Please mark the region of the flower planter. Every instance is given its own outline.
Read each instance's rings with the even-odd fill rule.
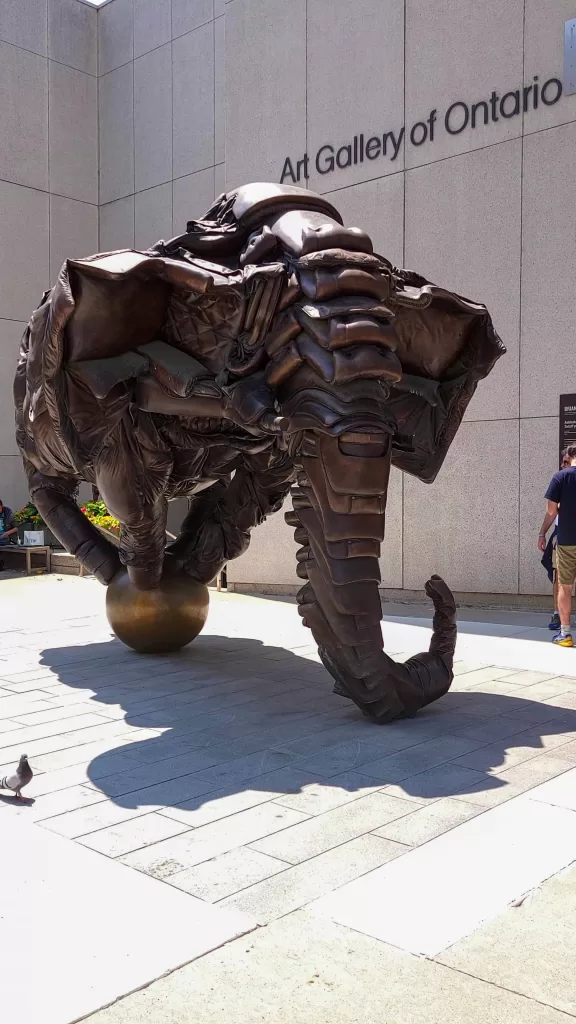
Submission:
[[[110,514],[106,506],[102,500],[87,502],[81,508],[82,513],[86,516],[89,521],[97,530],[108,538],[114,543],[119,544],[120,524],[118,520]]]
[[[101,534],[105,536],[115,547],[119,547],[120,543],[120,531],[118,528],[110,529],[102,526],[97,522],[93,523]]]

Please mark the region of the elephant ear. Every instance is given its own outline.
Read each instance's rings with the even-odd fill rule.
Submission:
[[[156,248],[143,253],[130,250],[95,255],[87,259],[67,261],[61,272],[61,280],[66,282],[70,307],[66,323],[65,359],[68,363],[118,357],[175,332],[173,302],[176,296],[184,307],[184,320],[188,315],[188,307],[201,300],[204,306],[211,304],[226,311],[231,302],[234,309],[242,305],[242,272],[194,258],[171,257],[156,250],[164,246],[160,242]]]
[[[395,466],[427,483],[433,482],[441,467],[479,381],[487,376],[506,349],[494,328],[487,307],[440,288],[411,272],[400,271],[396,277],[394,295],[388,300],[394,314],[394,328],[399,340],[396,352],[404,372],[403,379],[391,388],[389,403],[397,423],[392,459]]]
[[[66,331],[68,361],[99,359],[118,356],[152,340],[160,333],[166,312],[170,287],[161,277],[152,261],[141,255],[127,251],[96,257],[86,260],[69,260],[67,265],[74,306]]]

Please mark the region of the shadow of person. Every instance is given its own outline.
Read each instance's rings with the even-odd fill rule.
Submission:
[[[221,804],[223,815],[277,796],[302,793],[309,786],[359,794],[391,785],[393,795],[425,800],[505,787],[512,781],[498,773],[534,759],[541,751],[562,759],[562,746],[576,737],[576,711],[516,696],[454,690],[410,719],[379,726],[363,718],[352,702],[331,693],[332,681],[309,647],[297,651],[268,646],[259,640],[203,634],[192,645],[176,655],[157,657],[137,655],[116,641],[42,651],[42,659],[79,700],[102,716],[102,725],[78,731],[60,764],[86,763],[91,784],[120,807],[151,810],[169,807],[191,812],[242,793],[241,799]],[[576,758],[572,753],[566,762],[549,768],[564,771]],[[550,776],[534,774],[533,786]]]

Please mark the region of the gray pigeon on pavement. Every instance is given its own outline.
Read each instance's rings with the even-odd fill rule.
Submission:
[[[0,789],[7,789],[13,791],[17,798],[21,799],[21,792],[22,788],[29,784],[33,777],[33,773],[28,761],[27,755],[23,754],[20,758],[18,765],[14,773],[6,776],[0,780]]]

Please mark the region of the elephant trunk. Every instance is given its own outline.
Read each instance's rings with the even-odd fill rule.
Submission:
[[[336,436],[316,431],[303,431],[296,458],[297,483],[293,491],[293,510],[285,515],[288,523],[295,527],[295,540],[299,544],[297,573],[306,583],[298,595],[299,613],[315,637],[323,663],[336,681],[336,692],[353,700],[371,718],[381,723],[412,714],[447,691],[452,680],[452,660],[456,638],[455,607],[451,593],[442,581],[427,585],[436,610],[431,649],[401,666],[384,654],[381,624],[380,574],[379,557],[385,530],[385,513],[391,454],[391,437],[384,419],[379,431],[346,430]]]

